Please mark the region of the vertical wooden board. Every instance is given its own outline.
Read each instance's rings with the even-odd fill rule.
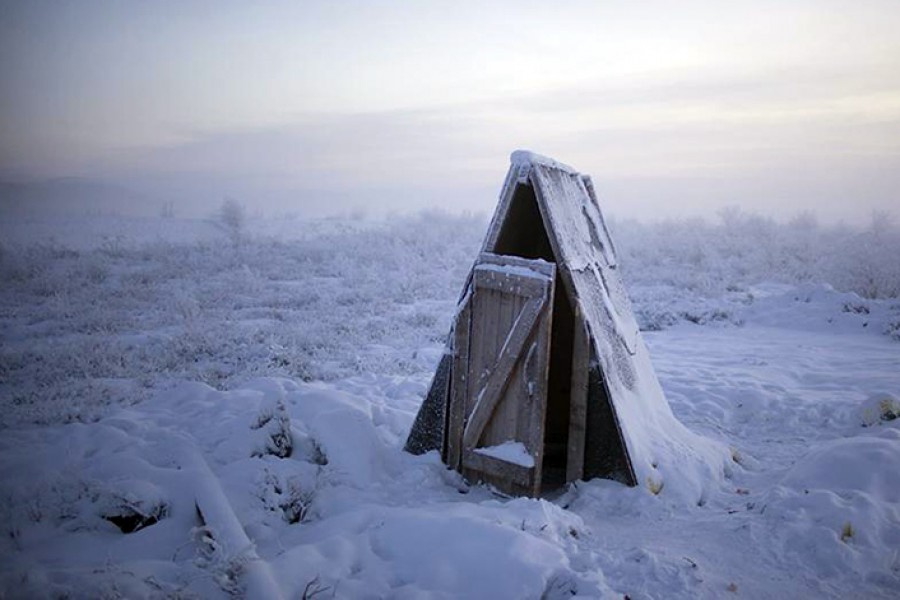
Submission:
[[[458,451],[457,462],[450,466],[458,469],[467,480],[478,481],[478,473],[466,468],[463,460],[464,448],[464,432],[474,408],[478,394],[485,384],[485,363],[490,364],[496,354],[495,345],[496,312],[489,312],[494,306],[493,296],[496,292],[492,290],[476,287],[473,281],[472,290],[469,349],[466,366],[468,386],[461,400],[461,411],[462,415],[458,438]]]
[[[590,351],[590,339],[581,316],[581,310],[576,306],[571,382],[570,412],[567,457],[566,481],[574,481],[583,478],[587,409],[589,363]]]
[[[535,348],[530,357],[526,355],[525,359],[529,359],[529,378],[533,385],[532,406],[529,431],[526,446],[532,449],[535,461],[534,478],[531,494],[536,497],[540,494],[543,469],[544,441],[544,429],[546,416],[549,367],[549,348],[551,336],[551,330],[553,298],[553,290],[552,285],[549,289],[542,316],[538,324],[534,338]]]
[[[535,387],[529,391],[528,379],[534,379],[534,370],[539,362],[539,358],[536,354],[537,346],[533,335],[526,344],[521,359],[512,376],[509,403],[516,411],[516,426],[515,439],[522,441],[531,455],[535,457],[535,470],[527,484],[525,494],[533,496],[537,495],[534,485],[536,481],[540,482],[540,476],[535,477],[534,473],[540,474],[542,441],[535,446],[536,436],[532,436],[534,424],[534,416],[536,401],[535,395],[539,393],[539,389]],[[541,335],[541,323],[538,323],[535,329],[535,335]]]
[[[542,361],[539,351],[537,340],[544,333],[543,322],[544,318],[543,313],[535,329],[535,333],[527,342],[520,361],[513,376],[513,380],[516,385],[516,394],[511,401],[516,405],[517,415],[517,424],[516,439],[523,441],[529,451],[533,452],[544,445],[542,438],[536,446],[535,438],[532,434],[535,421],[535,408],[539,406],[535,398],[543,392],[539,382],[541,371],[539,367]],[[548,310],[549,305],[545,304],[544,310]],[[540,418],[541,424],[543,424],[543,417]]]
[[[516,430],[517,412],[515,403],[506,401],[507,397],[515,397],[515,378],[511,376],[509,386],[503,395],[491,419],[486,426],[481,438],[480,446],[489,446],[501,443],[508,440],[516,439]],[[497,338],[501,343],[509,334],[525,304],[525,298],[511,294],[504,294],[499,296],[499,313],[497,319],[498,330],[499,334]]]
[[[466,400],[468,393],[469,371],[469,343],[471,323],[472,299],[471,295],[458,315],[454,332],[454,347],[451,377],[450,396],[446,434],[446,464],[454,469],[459,469],[460,465],[462,436],[465,422],[465,414]]]
[[[498,351],[498,324],[499,308],[496,303],[499,293],[491,289],[479,288],[474,288],[473,297],[472,332],[470,358],[470,385],[465,406],[465,413],[468,417],[472,412],[479,393],[484,387],[489,374],[487,370],[495,362]]]
[[[535,449],[531,444],[530,434],[531,416],[533,410],[535,389],[529,389],[529,378],[533,378],[531,371],[534,367],[535,360],[534,353],[534,336],[528,340],[523,351],[523,355],[512,376],[510,394],[510,402],[516,409],[516,426],[515,439],[522,440],[530,452]],[[539,323],[536,329],[539,333],[540,328]]]

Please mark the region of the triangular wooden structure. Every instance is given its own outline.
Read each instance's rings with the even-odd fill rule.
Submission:
[[[438,449],[444,461],[471,481],[488,482],[504,493],[535,496],[569,481],[602,477],[633,485],[645,482],[655,494],[663,484],[661,466],[694,455],[698,438],[673,417],[651,365],[617,267],[616,252],[598,205],[591,179],[556,161],[521,150],[515,153],[480,255],[466,282],[446,350],[407,441],[406,450],[416,454]]]

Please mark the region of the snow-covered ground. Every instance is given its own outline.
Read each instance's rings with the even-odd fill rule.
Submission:
[[[206,221],[110,219],[0,223],[0,494],[0,597],[218,597],[251,591],[288,598],[541,598],[899,597],[900,586],[900,418],[900,352],[900,299],[870,299],[899,284],[889,248],[898,235],[881,231],[880,251],[855,256],[843,250],[826,265],[817,246],[874,237],[755,225],[766,244],[693,223],[660,240],[647,225],[616,224],[619,252],[658,375],[676,415],[692,430],[731,446],[734,463],[727,477],[696,502],[608,481],[581,482],[544,500],[501,498],[483,486],[470,487],[433,454],[415,457],[400,450],[438,359],[455,302],[486,225],[483,218],[428,215],[385,222],[276,220],[247,222],[237,232]],[[855,273],[824,279],[852,258]]]

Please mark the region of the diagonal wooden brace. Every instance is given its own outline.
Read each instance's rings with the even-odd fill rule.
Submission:
[[[533,332],[546,302],[546,296],[542,295],[530,299],[523,307],[508,335],[499,354],[497,361],[492,368],[483,388],[478,392],[476,404],[465,428],[463,438],[463,448],[474,449],[485,427],[495,410],[508,384],[512,371],[522,354],[522,350]]]

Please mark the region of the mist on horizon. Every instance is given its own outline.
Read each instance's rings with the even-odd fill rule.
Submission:
[[[156,214],[168,204],[178,216],[202,216],[215,210],[226,197],[235,198],[252,212],[312,216],[358,212],[374,215],[432,209],[491,213],[513,149],[527,148],[563,161],[592,176],[605,212],[622,218],[655,219],[716,215],[726,206],[783,220],[811,211],[824,223],[868,224],[874,211],[900,217],[900,37],[900,11],[893,2],[759,2],[722,5],[714,2],[618,4],[576,3],[564,11],[538,3],[454,4],[274,3],[261,8],[238,3],[10,3],[0,9],[0,192],[3,207],[37,198],[73,198],[73,204],[99,197],[123,214]]]

